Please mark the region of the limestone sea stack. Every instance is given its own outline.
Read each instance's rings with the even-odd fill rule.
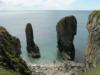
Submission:
[[[21,75],[31,75],[31,73],[27,65],[24,60],[20,57],[21,52],[21,48],[20,41],[19,39],[15,37],[10,34],[9,33],[5,28],[0,26],[0,67],[6,68],[9,70],[7,71],[12,70],[13,70],[19,73],[21,73]]]
[[[86,60],[85,58],[86,62],[86,66],[87,68],[94,67],[97,65],[95,64],[100,64],[100,11],[96,11],[92,12],[89,16],[89,18],[88,22],[87,27],[89,34],[88,39],[88,43],[86,51]]]
[[[59,50],[59,51],[65,58],[70,60],[74,60],[75,56],[75,50],[73,42],[74,38],[75,34],[76,36],[77,28],[77,21],[75,17],[73,16],[69,16],[62,18],[57,24],[56,28],[57,32],[57,43],[58,45],[57,46]]]
[[[27,46],[27,50],[31,55],[33,58],[40,58],[40,54],[38,46],[35,44],[34,39],[32,26],[29,22],[26,26],[25,33],[26,31],[26,36]]]

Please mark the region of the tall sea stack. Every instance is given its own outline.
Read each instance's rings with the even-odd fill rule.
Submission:
[[[35,44],[34,39],[32,25],[29,23],[28,23],[25,30],[26,34],[27,47],[27,51],[31,54],[33,58],[40,58],[40,54],[38,46]]]
[[[66,59],[70,60],[74,60],[75,56],[75,50],[73,42],[74,38],[75,34],[76,36],[77,28],[77,21],[75,17],[73,16],[67,16],[69,17],[65,17],[59,21],[56,27],[57,33],[57,43],[58,45],[57,46],[60,52]]]
[[[94,67],[97,65],[95,64],[100,64],[100,11],[95,11],[90,14],[88,22],[87,27],[89,33],[88,40],[88,45],[86,51],[86,60],[85,58],[86,62],[86,66],[87,68]]]

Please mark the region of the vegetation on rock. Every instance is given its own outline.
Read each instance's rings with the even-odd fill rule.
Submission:
[[[100,18],[100,11],[93,11],[89,16],[89,20],[93,19],[92,20],[95,18],[97,19],[95,20],[99,20]]]
[[[18,38],[14,37],[11,35],[9,33],[5,28],[0,26],[0,66],[4,67],[5,68],[10,69],[14,71],[18,72],[22,75],[30,75],[31,73],[28,67],[27,68],[27,64],[25,62],[20,56],[21,51],[20,48],[21,47],[19,43],[20,43],[20,40]]]
[[[13,70],[2,67],[0,67],[0,75],[22,75],[20,73]]]
[[[95,64],[100,64],[100,11],[95,11],[91,13],[89,17],[89,22],[88,20],[87,28],[89,33],[88,44],[86,51],[86,63],[85,61],[86,65],[87,68],[94,67],[97,65]]]
[[[100,75],[100,65],[96,65],[98,66],[94,68],[91,68],[85,72],[83,74],[83,72],[79,74],[82,75]]]

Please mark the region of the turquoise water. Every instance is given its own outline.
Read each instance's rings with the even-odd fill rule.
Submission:
[[[91,12],[92,11],[10,11],[6,12],[2,11],[0,13],[0,25],[1,25],[7,28],[7,29],[11,34],[20,38],[22,47],[22,55],[21,55],[27,62],[40,64],[41,63],[53,63],[55,61],[59,61],[57,49],[57,44],[56,29],[56,25],[58,21],[62,18],[66,16],[73,15],[76,17],[78,23],[77,28],[78,26],[77,31],[77,35],[75,36],[74,45],[75,43],[76,52],[76,56],[75,60],[79,62],[83,62],[84,60],[84,55],[87,42],[88,33],[86,27],[88,19],[88,17]],[[37,45],[39,46],[41,54],[41,58],[39,59],[32,59],[32,58],[28,56],[26,49],[26,45],[25,28],[27,23],[29,23],[30,22],[32,24],[34,33],[34,38],[36,39],[34,39]]]

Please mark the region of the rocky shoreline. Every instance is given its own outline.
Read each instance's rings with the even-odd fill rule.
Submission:
[[[67,63],[63,62],[64,63],[49,64],[28,64],[29,67],[32,72],[32,75],[77,75],[81,72],[85,71],[84,65],[80,63],[76,63],[71,61],[67,61]]]
[[[74,16],[72,16],[66,17],[60,20],[57,25],[57,42],[58,46],[57,46],[60,53],[61,55],[62,53],[62,58],[64,58],[64,61],[56,63],[55,62],[52,64],[32,64],[28,63],[28,64],[22,59],[20,55],[21,55],[21,44],[20,39],[10,34],[4,27],[0,26],[0,68],[5,69],[13,70],[15,72],[19,73],[21,75],[80,75],[81,72],[84,72],[88,70],[86,69],[90,69],[97,66],[97,64],[100,64],[100,29],[100,11],[94,11],[91,15],[90,13],[89,20],[87,26],[87,27],[89,34],[87,47],[85,57],[85,63],[78,63],[74,61],[75,55],[75,50],[73,42],[74,41],[74,37],[76,34],[77,21],[76,20]],[[33,58],[40,58],[40,54],[38,46],[35,44],[33,34],[33,30],[31,25],[29,22],[28,27],[26,27],[26,31],[27,45],[27,51],[31,54]],[[13,73],[11,74],[6,74],[7,75],[13,75]],[[2,75],[1,72],[2,72],[1,70],[0,75]],[[4,71],[5,74],[6,72],[8,71]],[[95,74],[94,74],[92,75],[97,75]],[[3,75],[5,75],[4,73]]]

